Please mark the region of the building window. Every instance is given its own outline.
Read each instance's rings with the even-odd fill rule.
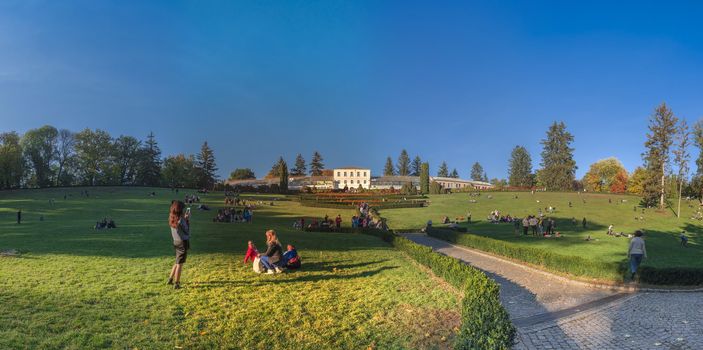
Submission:
[[[337,173],[337,177],[341,177],[341,172],[338,171]]]
[[[354,176],[354,172],[350,172],[350,177],[353,177]]]
[[[363,173],[365,178],[367,176],[367,172],[366,171]]]
[[[360,175],[360,172],[357,172],[357,177],[361,176]]]
[[[363,180],[363,183],[366,184],[367,182],[367,180]]]
[[[347,184],[347,180],[344,180],[344,184]]]
[[[347,176],[347,172],[345,170],[344,174],[345,178]]]

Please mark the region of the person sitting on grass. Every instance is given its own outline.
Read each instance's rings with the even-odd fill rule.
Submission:
[[[249,261],[253,262],[259,253],[254,244],[251,240],[249,241],[248,242],[248,246],[247,251],[245,255],[244,261],[243,261],[246,265]]]
[[[283,260],[285,263],[286,268],[291,269],[297,269],[301,267],[301,260],[299,256],[295,247],[291,244],[287,245],[287,251],[283,255]]]
[[[267,250],[262,254],[257,255],[259,256],[261,262],[267,270],[267,274],[280,273],[282,271],[278,265],[281,263],[282,257],[282,248],[280,243],[274,230],[267,230],[265,236],[266,234]]]

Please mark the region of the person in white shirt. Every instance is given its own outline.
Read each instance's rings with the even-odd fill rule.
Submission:
[[[631,275],[631,279],[633,279],[641,262],[643,258],[647,258],[645,243],[642,237],[643,233],[639,230],[635,232],[635,236],[630,242],[628,252],[628,256],[630,260]]]

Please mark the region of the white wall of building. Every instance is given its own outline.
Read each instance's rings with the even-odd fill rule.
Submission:
[[[344,188],[345,186],[349,188],[358,188],[360,184],[362,188],[369,189],[371,185],[371,173],[370,169],[360,168],[338,168],[334,170],[333,177],[336,188]]]

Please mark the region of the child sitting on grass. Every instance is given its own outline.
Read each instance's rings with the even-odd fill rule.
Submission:
[[[285,261],[285,264],[288,269],[297,269],[301,267],[301,260],[297,253],[297,252],[296,248],[292,245],[288,244],[290,245],[287,245],[287,250],[283,255],[283,261]]]
[[[248,241],[248,248],[245,256],[244,261],[245,264],[251,261],[253,262],[258,255],[258,251],[252,241]]]

